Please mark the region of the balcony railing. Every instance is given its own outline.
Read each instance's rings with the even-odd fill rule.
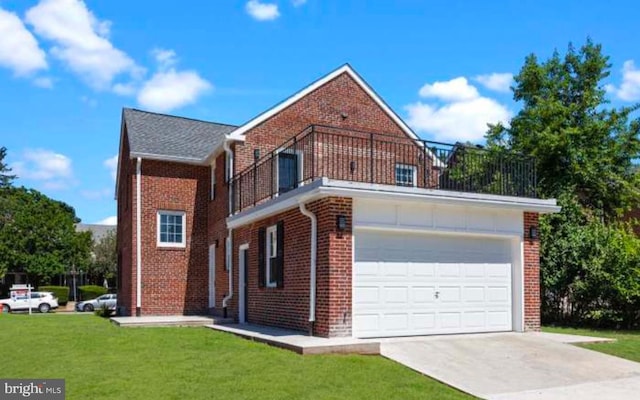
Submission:
[[[489,151],[480,147],[460,144],[448,144],[318,125],[311,125],[297,135],[234,176],[230,183],[232,190],[233,213],[252,207],[322,177],[338,180],[376,184],[536,198],[536,175],[534,159],[523,155],[504,151]]]

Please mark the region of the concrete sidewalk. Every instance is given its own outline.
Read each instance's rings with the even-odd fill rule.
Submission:
[[[418,338],[402,341],[398,339],[381,341],[381,354],[406,366],[461,390],[481,398],[501,400],[506,399],[526,400],[533,399],[583,400],[596,399],[638,399],[640,391],[640,364],[571,345],[565,342],[601,341],[601,338],[587,338],[568,335],[504,333],[498,334],[463,335]]]

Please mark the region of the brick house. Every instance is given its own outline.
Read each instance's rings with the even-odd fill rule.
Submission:
[[[344,65],[239,127],[127,109],[123,110],[117,184],[119,273],[119,312],[124,315],[225,314],[242,323],[248,322],[306,331],[319,336],[379,337],[447,333],[537,330],[540,322],[538,214],[558,211],[555,200],[536,198],[533,160],[514,154],[497,158],[477,149],[463,154],[453,146],[422,141],[349,65]]]

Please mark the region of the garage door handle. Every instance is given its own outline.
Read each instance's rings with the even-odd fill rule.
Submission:
[[[438,292],[437,290],[434,294],[435,299],[438,299],[440,294],[439,290]]]

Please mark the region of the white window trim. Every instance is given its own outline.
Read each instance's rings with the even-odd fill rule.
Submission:
[[[399,183],[397,179],[397,173],[399,168],[402,168],[411,169],[412,173],[412,184],[410,185],[401,184],[401,186],[410,187],[416,187],[417,185],[417,169],[415,165],[406,164],[400,163],[396,163],[395,166],[394,172],[396,180],[396,184],[398,185]]]
[[[216,261],[215,263],[216,251],[215,244],[209,245],[209,255],[208,253],[209,261],[209,294],[209,308],[215,308],[216,287],[215,286],[215,277]]]
[[[271,261],[277,257],[277,246],[278,240],[277,233],[277,225],[273,225],[267,228],[265,238],[265,266],[266,270],[265,273],[266,287],[271,288],[277,287],[277,282],[271,280],[271,275],[270,271],[271,267]],[[275,240],[275,244],[269,241],[272,236],[272,232]],[[275,254],[272,254],[272,246],[275,246]]]
[[[275,170],[275,178],[274,197],[277,197],[279,194],[279,157],[278,159],[280,153],[291,154],[295,154],[297,159],[297,169],[298,177],[297,188],[304,186],[304,150],[296,150],[284,148],[280,148],[276,150],[276,158],[274,172]]]
[[[216,180],[216,170],[215,161],[211,166],[211,179],[210,196],[210,200],[215,200],[216,194],[215,190]]]
[[[157,210],[157,246],[165,248],[186,248],[186,212],[182,211],[162,210]],[[182,243],[169,243],[161,242],[160,238],[161,224],[161,215],[173,215],[182,217]]]

